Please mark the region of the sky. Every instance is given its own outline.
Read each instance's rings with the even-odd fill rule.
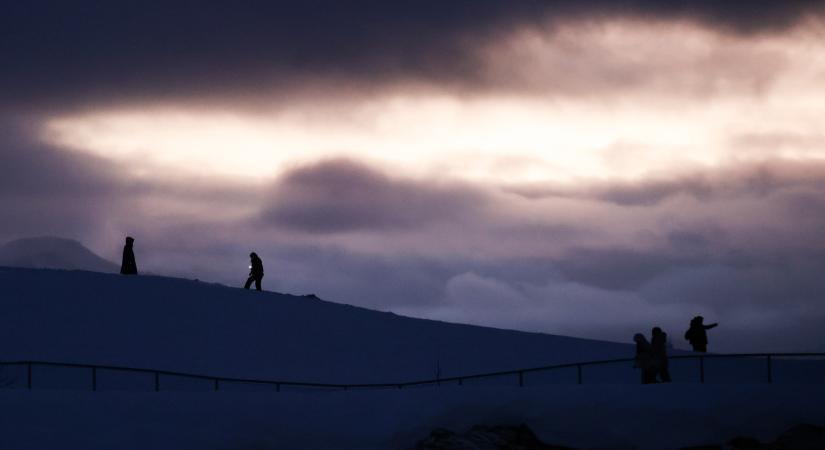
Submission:
[[[444,1],[410,1],[194,2],[15,2],[4,7],[0,28],[0,241],[44,234],[77,239],[102,256],[119,262],[124,235],[134,236],[138,266],[141,271],[240,285],[246,280],[249,251],[261,254],[265,268],[264,287],[418,317],[626,342],[636,333],[661,325],[677,348],[689,347],[681,337],[693,315],[721,325],[710,333],[711,351],[825,351],[825,124],[825,1]]]

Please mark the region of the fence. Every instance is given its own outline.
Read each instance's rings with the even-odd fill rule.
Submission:
[[[222,385],[233,383],[258,385],[271,387],[279,393],[283,387],[294,387],[343,390],[358,389],[400,389],[417,386],[439,386],[445,384],[463,385],[468,381],[488,378],[513,377],[513,383],[521,387],[526,386],[525,379],[526,374],[574,369],[576,384],[583,384],[585,368],[626,363],[630,365],[634,360],[630,358],[626,358],[551,365],[521,369],[412,381],[389,383],[338,384],[223,377],[172,371],[117,366],[37,361],[0,361],[0,367],[16,366],[25,368],[26,389],[36,388],[34,382],[37,368],[42,367],[84,369],[89,371],[88,383],[92,391],[98,391],[98,374],[103,371],[135,373],[149,375],[153,381],[154,391],[160,391],[164,380],[171,377],[206,381],[212,390],[219,391]],[[775,361],[780,360],[786,363],[789,358],[825,358],[825,353],[743,353],[741,354],[695,354],[670,356],[670,361],[689,360],[697,360],[695,382],[706,383],[706,361],[712,359],[733,359],[764,360],[764,383],[774,383]],[[825,383],[825,377],[819,378],[813,377]]]

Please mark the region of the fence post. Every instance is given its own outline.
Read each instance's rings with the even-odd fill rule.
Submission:
[[[704,356],[699,356],[699,360],[700,378],[700,383],[704,383],[705,382],[704,361]]]
[[[155,392],[159,392],[160,388],[160,376],[159,372],[155,372],[154,375]]]
[[[281,390],[281,383],[276,383],[276,392],[280,392]]]
[[[581,364],[577,364],[577,383],[579,384],[583,384],[582,373],[582,366]]]
[[[97,367],[92,366],[92,391],[96,391],[97,389]]]
[[[219,379],[215,378],[217,379],[214,379],[214,391],[218,391],[219,389]]]
[[[518,377],[519,387],[523,387],[524,385],[524,373],[523,371],[519,371],[518,373]]]
[[[767,380],[768,384],[773,383],[772,368],[772,359],[771,355],[767,355]]]
[[[458,385],[461,386],[463,385],[463,378],[459,378],[458,381]]]
[[[32,388],[32,364],[31,362],[27,362],[27,387],[30,391]]]

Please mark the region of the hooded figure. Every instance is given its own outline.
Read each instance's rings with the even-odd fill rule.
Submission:
[[[639,333],[635,334],[633,339],[636,344],[636,352],[634,364],[634,368],[637,368],[641,370],[641,380],[642,384],[656,383],[656,378],[657,368],[654,360],[652,356],[652,350],[651,345],[643,335]]]
[[[695,316],[690,323],[690,328],[686,331],[684,336],[691,344],[694,352],[707,352],[707,342],[708,344],[706,330],[711,329],[719,325],[715,323],[708,325],[703,325],[703,316]]]
[[[134,238],[127,236],[125,240],[125,245],[123,250],[122,263],[120,273],[126,275],[137,275],[138,273],[134,254],[133,250],[133,246]]]
[[[256,289],[261,292],[261,281],[264,275],[264,271],[262,261],[255,252],[251,252],[249,256],[250,256],[250,270],[249,277],[246,282],[244,286],[245,289],[249,289],[253,280],[255,283]]]
[[[662,382],[671,382],[668,366],[667,347],[667,335],[660,327],[655,327],[652,329],[651,348],[651,355],[656,367],[656,372]]]

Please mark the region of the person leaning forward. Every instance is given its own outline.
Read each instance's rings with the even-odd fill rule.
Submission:
[[[249,276],[244,286],[245,289],[249,289],[254,280],[256,289],[256,290],[261,291],[261,281],[264,275],[264,271],[262,261],[255,252],[251,252],[249,256],[250,256],[250,271]]]

